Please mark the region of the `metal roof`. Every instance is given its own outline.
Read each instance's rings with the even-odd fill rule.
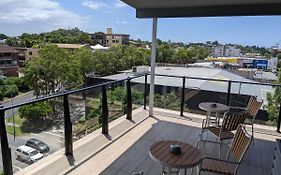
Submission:
[[[220,16],[251,16],[274,15],[281,15],[281,0],[120,0],[136,9],[136,14],[137,18],[151,18],[155,17],[159,18],[164,17],[197,17]]]
[[[222,69],[215,68],[193,67],[186,68],[184,67],[155,67],[155,72],[156,74],[177,76],[181,76],[203,78],[208,78],[215,79],[228,80],[248,82],[255,82],[257,81],[250,80],[245,78]],[[258,99],[262,99],[266,102],[266,96],[267,92],[273,92],[273,88],[270,86],[259,85],[253,84],[246,84],[232,83],[231,89],[231,93],[257,96]],[[210,91],[227,93],[228,87],[228,82],[221,82],[202,80],[186,79],[186,88],[191,88],[200,89],[206,91]],[[182,78],[165,77],[159,76],[155,76],[155,85],[158,85],[174,87],[182,87]],[[134,76],[134,73],[125,73],[117,74],[109,76],[102,78],[113,80],[117,80],[126,78],[130,76]],[[132,80],[132,82],[140,83],[144,83],[144,77],[140,77]],[[150,81],[150,76],[148,76],[148,85]]]

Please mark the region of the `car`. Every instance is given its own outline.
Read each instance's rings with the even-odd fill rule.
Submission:
[[[49,151],[49,146],[44,142],[40,140],[35,138],[32,138],[27,140],[25,145],[35,149],[39,151],[41,153],[45,153]]]
[[[43,154],[42,154],[38,151],[32,148],[25,145],[21,145],[23,146],[20,146],[16,149],[15,154],[17,159],[20,160],[26,161],[32,163],[33,163],[39,160],[39,159],[43,158]]]

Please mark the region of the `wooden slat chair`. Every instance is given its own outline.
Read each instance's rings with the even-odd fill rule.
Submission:
[[[221,174],[230,175],[234,175],[236,174],[240,164],[251,142],[252,138],[246,131],[244,126],[241,123],[238,127],[233,140],[229,149],[227,155],[226,159],[222,159],[211,157],[205,157],[203,158],[199,168],[199,174],[202,172],[211,172]],[[219,142],[209,141],[205,140],[201,140],[200,142],[199,140],[198,146],[200,149],[202,143],[210,142],[218,144],[222,144]]]
[[[261,107],[263,103],[263,101],[258,101],[256,97],[255,96],[251,96],[251,97],[248,102],[246,108],[236,107],[230,107],[230,110],[234,111],[235,110],[241,110],[239,111],[244,110],[242,111],[246,110],[250,113],[249,114],[245,120],[245,122],[243,122],[247,125],[251,125],[251,133],[253,137],[254,135],[254,129],[253,124],[254,126],[254,121],[258,112]]]
[[[231,139],[235,136],[234,135],[231,131],[233,131],[237,129],[238,125],[244,123],[244,122],[246,118],[249,114],[248,111],[245,111],[237,113],[226,112],[223,118],[222,125],[220,126],[210,126],[204,127],[202,128],[202,132],[201,134],[206,131],[209,131],[216,136],[218,140],[222,141],[227,139]]]
[[[263,101],[258,101],[256,97],[252,96],[249,101],[247,107],[247,111],[249,112],[249,116],[246,118],[244,123],[248,125],[251,125],[252,137],[254,137],[254,129],[253,127],[255,118],[258,112],[262,105]]]

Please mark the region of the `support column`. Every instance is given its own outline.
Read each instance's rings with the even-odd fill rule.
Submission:
[[[65,95],[63,96],[64,106],[64,126],[65,142],[65,155],[73,155],[73,148],[72,131],[72,125],[70,113],[68,97],[69,96]]]
[[[151,61],[151,68],[150,83],[150,87],[149,104],[149,116],[153,116],[154,99],[154,95],[155,79],[155,65],[156,59],[157,41],[157,18],[153,18],[153,22],[152,37],[152,44]]]
[[[108,108],[107,98],[106,87],[104,84],[102,87],[102,134],[108,134]]]
[[[10,150],[7,136],[5,121],[5,112],[6,111],[2,110],[0,112],[0,129],[1,145],[2,159],[3,167],[3,171],[5,175],[12,175],[13,173],[12,166],[11,149]]]
[[[131,85],[131,79],[128,78],[126,85],[127,85],[127,115],[126,119],[131,120],[132,120],[132,100]]]

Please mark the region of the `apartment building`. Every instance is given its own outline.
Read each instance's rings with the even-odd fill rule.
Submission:
[[[14,48],[18,51],[19,63],[21,63],[21,64],[26,61],[29,61],[35,58],[36,57],[40,56],[39,55],[38,53],[39,49],[33,48],[24,48],[20,47],[18,48]]]
[[[130,35],[126,34],[113,34],[112,29],[113,28],[107,28],[106,39],[106,46],[109,47],[119,45],[129,45],[130,37]]]
[[[233,46],[229,46],[223,45],[225,46],[218,46],[214,48],[213,47],[212,56],[215,57],[240,57],[242,54],[241,49],[237,49],[237,48]]]
[[[18,68],[19,70],[18,61],[18,51],[11,47],[6,45],[0,45],[0,69],[1,73],[5,76],[18,76]]]
[[[96,32],[92,34],[89,34],[91,39],[93,43],[93,45],[95,45],[99,44],[105,47],[106,45],[106,34],[102,32]]]

